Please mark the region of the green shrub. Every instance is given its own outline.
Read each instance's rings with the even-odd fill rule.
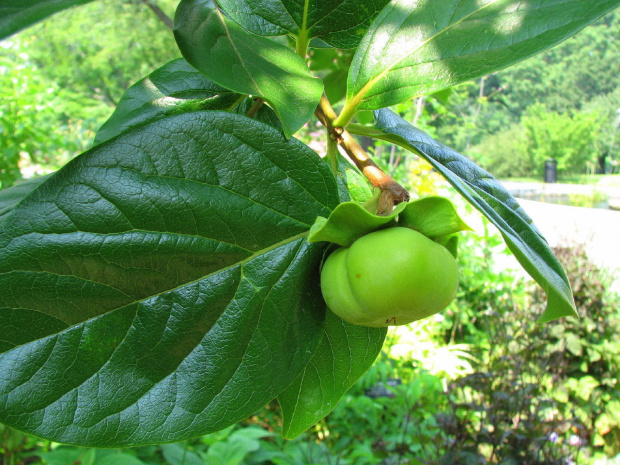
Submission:
[[[553,325],[539,325],[527,315],[542,312],[544,297],[540,291],[531,288],[528,300],[524,301],[513,291],[511,300],[503,283],[468,282],[472,285],[465,293],[461,305],[468,304],[480,309],[486,307],[485,316],[476,318],[467,307],[451,322],[444,335],[461,342],[471,343],[488,335],[488,344],[477,344],[479,351],[475,353],[482,361],[476,373],[454,381],[449,388],[450,409],[444,420],[444,432],[456,440],[448,455],[453,463],[471,463],[472,457],[492,463],[558,464],[573,460],[620,453],[620,388],[617,383],[620,370],[620,315],[618,309],[618,298],[607,291],[611,278],[590,262],[582,248],[563,248],[555,251],[567,270],[581,318],[566,318]]]
[[[500,178],[521,177],[535,175],[539,176],[542,172],[542,166],[535,166],[528,157],[524,147],[524,131],[522,127],[518,125],[513,125],[509,129],[484,137],[479,144],[472,148],[467,154],[485,169]]]
[[[526,115],[522,118],[521,123],[525,131],[525,149],[531,166],[542,167],[547,159],[552,158],[556,160],[559,174],[571,174],[589,172],[594,172],[597,160],[598,149],[597,143],[601,129],[601,115],[597,112],[579,112],[571,115],[548,111],[543,105],[534,105],[528,111]]]

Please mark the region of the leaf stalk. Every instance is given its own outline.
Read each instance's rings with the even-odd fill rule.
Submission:
[[[345,127],[349,124],[352,119],[357,112],[357,105],[350,100],[347,99],[344,107],[339,116],[335,119],[334,124],[338,126]]]
[[[253,118],[258,111],[261,107],[264,104],[265,100],[259,97],[256,97],[252,105],[248,110],[245,115],[250,118]]]
[[[307,56],[309,43],[308,31],[306,29],[302,29],[297,37],[296,44],[296,53],[300,56],[305,60]]]
[[[327,155],[329,159],[332,172],[335,177],[338,173],[338,145],[336,141],[328,137],[327,146]]]

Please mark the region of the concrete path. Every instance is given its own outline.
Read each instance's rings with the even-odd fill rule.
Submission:
[[[586,185],[582,185],[558,183],[546,183],[524,182],[502,181],[502,185],[511,192],[513,196],[517,197],[540,194],[552,196],[571,195],[580,195],[589,196],[595,193],[602,194],[611,199],[620,199],[620,186],[616,185],[604,185],[598,184]]]
[[[555,195],[566,194],[582,194],[587,195],[593,191],[593,186],[585,186],[562,184],[557,184],[502,182],[504,186],[515,196],[520,204],[533,221],[552,247],[576,244],[583,244],[587,254],[594,263],[612,273],[615,277],[612,287],[615,291],[620,292],[620,211],[593,208],[575,207],[523,199],[520,195],[526,196],[539,193]],[[619,187],[607,188],[605,193],[612,199],[620,198]]]
[[[620,274],[620,211],[566,206],[516,198],[552,247],[559,245],[569,245],[573,243],[583,244],[589,256],[596,264]]]

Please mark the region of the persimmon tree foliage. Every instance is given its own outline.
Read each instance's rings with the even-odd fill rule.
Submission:
[[[620,4],[618,0],[263,0],[181,0],[174,19],[174,33],[182,58],[169,62],[129,88],[111,118],[100,128],[93,147],[53,174],[0,191],[0,423],[58,442],[105,447],[170,442],[215,431],[252,415],[276,397],[283,408],[283,436],[293,438],[331,411],[343,394],[373,362],[382,345],[387,329],[351,325],[327,310],[319,285],[320,265],[334,243],[349,243],[358,237],[382,227],[403,209],[409,193],[374,164],[355,140],[359,134],[387,141],[425,158],[468,201],[496,226],[521,264],[546,292],[549,301],[541,322],[576,313],[567,277],[545,240],[512,196],[487,172],[409,124],[387,107],[499,70],[559,43]],[[0,2],[0,37],[5,37],[64,8],[88,2],[84,0],[4,0]],[[353,49],[342,108],[329,98],[335,79],[308,66],[309,55]],[[324,159],[294,137],[297,130],[318,120],[325,127],[328,154]],[[361,180],[366,179],[378,194],[375,213],[359,208]],[[362,125],[356,118],[360,110],[374,110],[374,123]],[[422,218],[432,230],[436,209],[427,202]]]

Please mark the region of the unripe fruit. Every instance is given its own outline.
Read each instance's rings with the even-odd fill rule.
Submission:
[[[430,316],[444,309],[455,297],[459,280],[457,262],[447,249],[418,232],[404,227],[393,227],[367,234],[356,241],[349,247],[339,248],[328,257],[321,272],[321,285],[323,296],[330,310],[346,321],[358,325],[374,327],[384,327],[392,325],[403,325]]]

